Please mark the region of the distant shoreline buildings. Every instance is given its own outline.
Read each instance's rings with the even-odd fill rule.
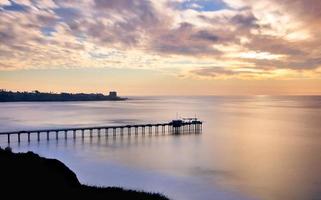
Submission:
[[[37,102],[46,101],[116,101],[127,100],[127,98],[123,98],[118,96],[116,91],[110,91],[108,96],[100,93],[92,93],[88,94],[84,93],[54,93],[40,92],[36,90],[32,92],[21,92],[17,91],[17,92],[2,90],[0,90],[0,102],[12,102],[33,101]]]

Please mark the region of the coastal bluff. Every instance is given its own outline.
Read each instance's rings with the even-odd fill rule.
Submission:
[[[10,148],[5,149],[0,148],[0,172],[1,179],[0,184],[1,196],[7,196],[11,198],[19,197],[28,198],[66,198],[64,197],[73,198],[104,199],[127,199],[136,200],[140,199],[163,200],[168,199],[164,196],[156,193],[148,193],[140,191],[128,190],[116,187],[101,187],[89,186],[81,184],[77,178],[76,174],[61,162],[59,160],[44,158],[32,152],[22,153],[13,153]]]
[[[18,91],[16,92],[4,90],[0,90],[0,102],[44,102],[65,101],[118,101],[127,100],[127,98],[125,98],[117,96],[117,92],[113,91],[110,91],[108,95],[106,95],[99,93],[92,93],[88,94],[84,93],[56,93],[40,92],[36,90],[32,92],[20,92]]]

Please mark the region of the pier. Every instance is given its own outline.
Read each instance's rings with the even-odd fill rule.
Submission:
[[[196,118],[184,118],[182,119],[178,119],[165,123],[143,124],[124,125],[110,126],[83,127],[75,128],[46,129],[38,130],[28,130],[5,132],[0,132],[0,136],[6,135],[8,144],[14,140],[16,140],[20,144],[22,136],[26,137],[28,142],[32,141],[31,140],[31,136],[34,135],[36,136],[36,140],[39,141],[43,138],[48,141],[53,138],[52,134],[57,141],[60,138],[67,139],[70,134],[74,140],[77,136],[83,138],[88,135],[91,139],[94,135],[100,138],[103,133],[106,137],[110,136],[114,136],[114,137],[118,135],[123,136],[124,134],[137,136],[139,134],[145,135],[146,134],[152,135],[153,134],[172,134],[177,135],[187,133],[201,133],[202,129],[202,121],[200,121]]]

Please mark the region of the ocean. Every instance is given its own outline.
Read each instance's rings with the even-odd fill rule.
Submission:
[[[20,145],[13,139],[10,145],[14,152],[34,151],[42,156],[59,159],[77,174],[78,179],[85,184],[104,186],[115,186],[162,193],[172,199],[185,200],[194,199],[241,200],[321,200],[321,96],[187,96],[181,97],[163,96],[161,97],[132,97],[126,101],[72,102],[26,102],[0,103],[0,132],[8,131],[65,127],[78,127],[168,122],[179,117],[196,117],[203,121],[203,129],[201,134],[164,135],[127,136],[82,138],[64,140],[62,136],[57,142],[54,138],[48,141],[41,139],[39,143],[34,136],[29,144],[24,136]],[[7,139],[4,135],[0,140],[0,147],[7,147]]]

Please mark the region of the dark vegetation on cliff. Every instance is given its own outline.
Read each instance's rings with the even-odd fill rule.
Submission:
[[[11,102],[32,101],[113,101],[126,100],[126,98],[123,98],[116,95],[106,95],[99,93],[86,94],[84,93],[48,93],[36,91],[32,92],[15,92],[3,90],[0,90],[0,102]]]
[[[127,190],[115,187],[99,187],[83,185],[78,180],[74,172],[73,172],[61,162],[55,159],[49,159],[41,157],[38,155],[31,152],[23,153],[14,153],[9,149],[4,150],[0,148],[0,185],[1,197],[5,197],[7,196],[14,199],[16,197],[22,197],[26,199],[41,197],[45,199],[54,197],[59,198],[69,197],[76,198],[99,199],[129,199],[133,200],[144,199],[157,199],[162,200],[167,198],[161,194],[141,192],[142,191]]]

